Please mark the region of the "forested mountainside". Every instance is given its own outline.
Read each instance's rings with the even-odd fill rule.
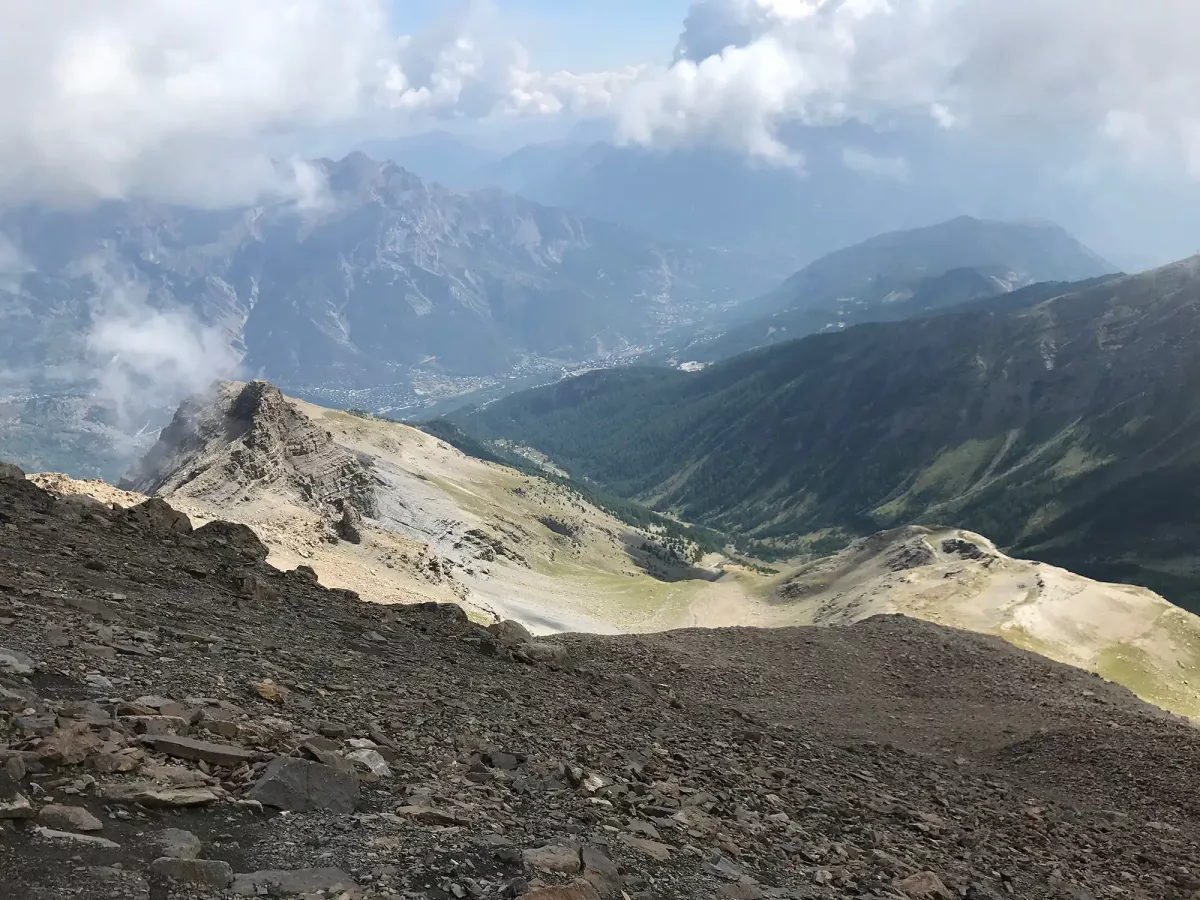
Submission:
[[[1200,585],[1193,560],[1199,534],[1193,515],[1200,484],[1200,418],[1192,401],[1200,384],[1200,361],[1194,353],[1200,325],[1200,257],[1147,273],[1094,284],[1037,303],[981,303],[961,312],[894,323],[870,324],[749,353],[694,373],[657,369],[598,372],[511,397],[458,419],[475,436],[531,445],[574,474],[697,522],[735,533],[767,556],[828,550],[882,527],[914,522],[960,525],[991,535],[1003,546],[1097,577],[1146,583],[1181,605],[1200,606]]]

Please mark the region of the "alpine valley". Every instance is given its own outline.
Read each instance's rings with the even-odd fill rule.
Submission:
[[[744,354],[694,373],[653,367],[593,373],[503,400],[455,420],[474,437],[535,450],[580,479],[686,519],[739,536],[743,548],[770,557],[829,552],[857,536],[907,523],[940,523],[979,530],[1013,552],[1063,565],[1090,576],[1150,585],[1181,605],[1200,608],[1194,509],[1199,431],[1192,400],[1200,380],[1195,348],[1200,326],[1200,257],[1139,275],[1069,285],[1035,286],[934,316],[854,327]]]

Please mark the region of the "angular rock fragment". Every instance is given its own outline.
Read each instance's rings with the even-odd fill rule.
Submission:
[[[159,715],[155,716],[125,716],[119,717],[119,722],[123,725],[128,726],[134,733],[158,736],[186,735],[190,727],[187,720],[174,716]]]
[[[569,885],[563,886],[545,886],[535,888],[525,893],[521,894],[522,900],[601,900],[600,895],[594,886],[587,881],[579,880]]]
[[[34,826],[34,832],[39,836],[45,839],[83,844],[104,849],[120,849],[120,844],[99,836],[61,831],[41,826]]]
[[[230,886],[234,880],[234,873],[229,863],[223,861],[163,857],[154,860],[148,869],[154,874],[174,881],[223,889]]]
[[[15,464],[3,461],[0,461],[0,480],[25,480],[26,476],[25,472]]]
[[[190,534],[193,529],[188,515],[174,509],[164,499],[152,497],[142,503],[126,510],[126,516],[136,524],[147,529],[175,534]]]
[[[221,520],[213,520],[196,529],[192,536],[194,540],[212,545],[234,549],[249,561],[262,561],[267,559],[269,551],[254,531],[247,525],[240,523],[233,523]]]
[[[491,634],[496,641],[505,646],[513,646],[531,642],[535,639],[532,634],[523,624],[513,620],[503,620],[489,625],[486,630]]]
[[[23,794],[16,791],[5,796],[0,792],[0,819],[21,819],[30,818],[35,814],[31,801]]]
[[[285,701],[288,693],[287,689],[270,679],[253,683],[254,688],[259,697],[268,702],[277,705],[282,705]]]
[[[895,882],[894,886],[912,900],[953,900],[954,896],[935,873],[926,871],[920,872]]]
[[[582,871],[583,866],[579,849],[572,847],[557,845],[549,845],[539,848],[525,850],[522,856],[526,866],[541,871],[567,875],[575,875]]]
[[[117,803],[133,803],[151,808],[185,808],[206,805],[219,800],[218,795],[208,788],[172,788],[160,787],[152,783],[116,783],[102,786],[99,793],[103,799]]]
[[[586,845],[581,850],[580,856],[583,867],[583,878],[593,886],[602,897],[608,897],[619,896],[622,882],[617,865],[604,853],[596,847]]]
[[[341,515],[336,527],[337,535],[351,544],[361,544],[363,537],[362,533],[363,521],[361,513],[349,502],[341,501]]]
[[[0,647],[0,674],[15,675],[28,675],[33,673],[37,667],[33,659],[21,652],[11,649]]]
[[[271,896],[305,894],[321,891],[333,896],[334,892],[355,890],[357,885],[353,878],[337,868],[311,868],[290,871],[272,870],[236,875],[232,885],[233,893],[243,896]]]
[[[150,743],[155,750],[180,759],[195,761],[202,761],[221,766],[234,767],[256,759],[256,754],[236,746],[202,741],[190,738],[175,736],[161,736],[150,739]]]
[[[376,778],[387,778],[391,776],[391,770],[383,756],[375,749],[357,749],[346,754],[346,759],[352,762],[359,768]]]
[[[671,847],[658,842],[624,833],[620,835],[621,841],[630,847],[657,861],[664,862],[671,858]]]
[[[103,830],[103,823],[86,809],[80,807],[52,804],[43,807],[38,813],[37,821],[41,824],[50,828],[67,831],[86,832]]]
[[[186,830],[174,828],[166,828],[154,838],[154,846],[161,852],[162,856],[182,860],[199,858],[202,851],[202,842],[196,835]]]
[[[512,652],[514,657],[520,661],[532,664],[542,664],[557,668],[568,669],[571,664],[571,658],[566,648],[558,644],[541,641],[533,641],[520,644],[513,648]]]
[[[445,827],[460,826],[469,824],[469,820],[452,811],[441,810],[430,807],[406,805],[395,808],[395,814],[416,820],[425,824]]]
[[[355,772],[337,769],[318,763],[296,758],[281,757],[274,760],[247,794],[247,798],[271,807],[298,812],[321,810],[342,814],[354,812],[358,805],[360,794],[359,778]]]

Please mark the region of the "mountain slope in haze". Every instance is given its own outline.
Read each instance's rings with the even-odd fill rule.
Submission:
[[[987,534],[1003,546],[1102,580],[1142,583],[1184,607],[1200,608],[1199,532],[1193,514],[1200,477],[1200,419],[1192,402],[1200,386],[1200,257],[1144,274],[1116,279],[1023,308],[988,307],[897,323],[869,324],[742,355],[694,374],[658,369],[595,373],[509,398],[461,418],[461,426],[478,437],[530,444],[575,475],[758,544],[758,551],[784,554],[835,550],[850,538],[904,523],[947,523]]]
[[[906,285],[956,269],[998,270],[1015,287],[1039,281],[1077,281],[1113,272],[1115,268],[1055,224],[1043,222],[1000,222],[962,216],[928,227],[886,233],[826,255],[791,276],[779,288],[744,309],[769,312],[802,307],[828,306],[839,302],[856,301],[862,304],[881,304],[899,301]]]
[[[1105,276],[1080,282],[1040,282],[1018,289],[1001,271],[966,268],[951,270],[936,276],[897,284],[886,301],[872,304],[847,300],[828,307],[791,309],[700,337],[670,351],[674,359],[714,362],[762,347],[766,347],[818,333],[836,331],[867,322],[887,322],[932,315],[958,307],[980,309],[1015,309],[1104,282],[1118,276]]]
[[[664,150],[600,143],[584,148],[539,144],[513,156],[493,183],[536,200],[625,225],[667,239],[762,253],[790,253],[797,268],[829,253],[886,232],[918,227],[966,213],[983,218],[1005,220],[1035,217],[1058,222],[1122,268],[1142,270],[1194,251],[1189,235],[1197,230],[1188,195],[1146,182],[1113,185],[1111,192],[1098,192],[1051,177],[995,142],[977,140],[960,129],[952,133],[927,121],[912,121],[882,131],[851,123],[830,127],[781,126],[777,136],[804,160],[802,166],[764,165],[735,152],[693,147]],[[1172,215],[1152,215],[1155,210],[1171,209]],[[1122,197],[1141,196],[1142,202],[1132,203]]]
[[[1105,275],[1114,268],[1057,226],[1046,223],[991,222],[964,216],[934,226],[885,234],[828,255],[804,268],[767,295],[737,306],[725,316],[730,324],[674,349],[675,358],[707,362],[803,336],[873,321],[895,321],[947,309],[964,303],[1017,290],[1032,283],[1068,283]]]
[[[895,133],[885,134],[852,123],[840,126],[813,128],[787,126],[786,142],[805,157],[804,169],[756,164],[741,154],[710,147],[681,147],[665,151],[598,141],[581,148],[567,143],[534,145],[519,151],[492,169],[506,187],[533,199],[625,225],[667,239],[752,252],[787,254],[799,265],[875,234],[952,216],[964,209],[961,198],[935,178],[918,184],[901,173],[868,172],[854,166],[855,159],[900,160],[913,148],[894,146]]]
[[[138,203],[107,203],[86,211],[9,210],[0,214],[0,239],[21,265],[0,284],[0,361],[6,370],[34,369],[78,356],[81,340],[115,305],[187,310],[199,325],[215,328],[243,357],[248,370],[297,383],[391,384],[421,362],[445,372],[471,375],[506,372],[531,356],[570,360],[588,359],[645,342],[709,309],[768,287],[777,275],[749,257],[653,242],[627,229],[551,209],[496,191],[458,192],[421,180],[397,166],[354,154],[340,161],[319,160],[314,165],[328,189],[301,206],[288,201],[250,209],[209,211]]]
[[[995,222],[961,216],[932,226],[883,234],[827,255],[806,266],[769,293],[738,307],[737,317],[797,310],[820,310],[834,318],[853,310],[863,321],[871,313],[912,299],[919,289],[938,290],[927,281],[955,270],[976,270],[980,275],[997,279],[995,294],[1041,281],[1079,281],[1116,271],[1114,267],[1054,224],[1047,222]],[[937,306],[953,306],[956,287],[961,293],[965,286],[943,286]]]

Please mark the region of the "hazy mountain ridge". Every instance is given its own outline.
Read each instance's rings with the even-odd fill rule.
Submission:
[[[834,549],[850,537],[908,522],[943,522],[990,534],[1002,545],[1092,576],[1144,583],[1184,606],[1200,603],[1190,499],[1200,463],[1200,430],[1191,399],[1200,383],[1200,365],[1191,349],[1200,330],[1200,258],[1148,273],[1104,282],[1027,307],[983,308],[897,323],[869,324],[743,355],[695,374],[653,369],[594,374],[512,397],[461,419],[477,436],[519,438],[577,475],[701,522],[776,547],[780,553]]]
[[[396,166],[357,154],[336,162],[320,159],[311,197],[250,208],[209,210],[145,202],[107,202],[83,209],[10,208],[0,213],[0,451],[28,466],[116,478],[146,445],[145,432],[165,425],[179,400],[216,378],[258,373],[292,385],[342,391],[379,385],[399,397],[419,395],[416,378],[450,378],[498,390],[512,372],[554,375],[565,365],[604,363],[643,351],[665,334],[772,285],[786,273],[748,256],[652,241],[622,227],[582,218],[496,191],[460,192],[427,182]]]
[[[966,303],[1011,292],[1036,283],[1069,283],[1111,272],[1114,268],[1063,230],[1049,223],[993,222],[962,216],[933,226],[884,234],[821,258],[795,274],[770,293],[731,309],[725,317],[728,324],[674,348],[675,357],[682,360],[714,361],[763,346],[867,322],[892,321],[933,313]]]
[[[633,227],[665,238],[747,251],[787,253],[799,264],[884,231],[908,227],[948,217],[963,209],[961,198],[938,182],[915,183],[902,171],[886,175],[856,170],[847,163],[847,153],[883,160],[902,158],[906,150],[893,144],[895,136],[850,123],[830,128],[789,127],[788,144],[804,154],[804,167],[775,166],[748,161],[739,154],[709,146],[693,146],[665,149],[615,145],[608,141],[534,143],[481,170],[478,176],[534,199]]]
[[[87,331],[98,281],[141,294],[153,309],[183,307],[228,338],[250,370],[302,383],[336,380],[367,383],[389,379],[416,363],[434,358],[443,370],[469,374],[502,371],[529,354],[576,360],[644,342],[709,307],[744,298],[754,283],[766,288],[776,277],[751,258],[653,242],[626,229],[554,210],[496,191],[463,193],[421,180],[400,168],[356,154],[338,162],[316,162],[329,189],[310,198],[306,206],[284,203],[250,209],[209,211],[141,203],[108,203],[84,212],[10,211],[0,218],[0,231],[17,260],[0,296],[0,356],[10,368],[40,365],[69,355],[70,337]]]
[[[1011,288],[1041,281],[1076,281],[1116,271],[1114,267],[1054,223],[994,221],[962,216],[926,227],[885,233],[827,255],[806,266],[765,297],[745,307],[745,311],[777,311],[800,307],[827,305],[843,299],[861,298],[869,302],[881,302],[903,284],[966,268],[999,270]]]

